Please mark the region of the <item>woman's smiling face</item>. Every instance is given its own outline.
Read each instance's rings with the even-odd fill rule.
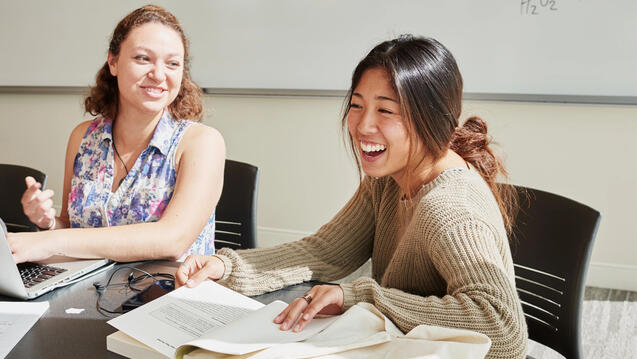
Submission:
[[[122,43],[119,54],[115,56],[109,53],[108,61],[110,69],[112,75],[117,77],[119,93],[119,102],[120,110],[132,110],[137,113],[150,114],[157,114],[173,102],[179,93],[183,75],[184,47],[180,35],[173,29],[160,23],[150,22],[133,29]]]
[[[352,94],[347,120],[349,132],[360,156],[362,169],[365,174],[375,177],[391,176],[395,178],[403,176],[406,169],[410,151],[410,141],[403,117],[401,106],[398,96],[394,90],[389,76],[383,68],[370,68],[364,72],[358,84]]]

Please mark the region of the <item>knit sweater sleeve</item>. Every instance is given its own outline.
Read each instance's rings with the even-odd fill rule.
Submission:
[[[526,354],[527,331],[525,322],[512,279],[507,275],[501,254],[498,250],[494,230],[487,224],[481,221],[468,220],[456,222],[451,226],[438,232],[438,240],[431,241],[428,250],[436,268],[447,285],[447,294],[442,297],[434,296],[419,296],[396,289],[382,287],[371,278],[361,278],[350,284],[341,284],[345,294],[347,308],[358,302],[371,302],[405,332],[421,324],[470,329],[485,334],[491,338],[492,345],[487,358],[524,358]]]
[[[363,264],[371,256],[375,224],[369,180],[365,179],[361,184],[353,197],[330,222],[321,227],[317,233],[297,241],[283,244],[274,247],[243,250],[236,251],[226,248],[219,250],[218,255],[225,264],[225,272],[220,282],[230,288],[248,295],[256,295],[275,290],[291,285],[311,280],[326,282],[337,280],[351,273]]]

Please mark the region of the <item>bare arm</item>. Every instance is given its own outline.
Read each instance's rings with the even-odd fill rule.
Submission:
[[[39,260],[54,255],[62,255],[80,258],[108,258],[120,261],[130,261],[161,258],[172,259],[179,258],[189,247],[199,234],[209,218],[220,196],[223,184],[223,171],[225,163],[225,146],[222,136],[218,131],[203,125],[193,125],[186,132],[180,144],[176,155],[177,171],[177,178],[172,198],[160,220],[156,222],[103,228],[66,229],[34,233],[12,234],[8,237],[16,261]],[[73,161],[80,142],[76,143],[72,133],[67,150],[67,164],[65,170],[64,193],[64,202],[60,222],[68,227],[67,201],[73,170]],[[74,132],[78,131],[80,141],[85,129],[82,132],[79,125]]]
[[[67,146],[65,160],[64,177],[62,199],[62,206],[60,215],[56,219],[56,225],[54,229],[70,228],[70,222],[68,212],[68,198],[71,188],[71,184],[73,176],[75,155],[76,157],[83,137],[91,121],[85,121],[76,127],[71,134]]]

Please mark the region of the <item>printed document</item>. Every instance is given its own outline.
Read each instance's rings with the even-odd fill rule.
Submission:
[[[180,354],[197,347],[229,354],[243,354],[269,347],[274,344],[301,341],[319,332],[331,323],[336,317],[318,318],[310,322],[303,332],[281,331],[278,324],[273,323],[273,318],[288,305],[278,300],[265,306],[259,302],[211,281],[205,281],[195,288],[182,287],[134,310],[107,322],[122,332],[167,357],[174,358],[180,345],[185,347],[180,350]]]
[[[373,305],[369,303],[359,303],[338,316],[314,319],[299,333],[279,330],[279,325],[273,323],[273,318],[288,305],[280,301],[276,301],[266,306],[213,282],[206,282],[193,289],[183,287],[109,322],[121,330],[106,337],[108,350],[134,359],[208,359],[257,357],[263,359],[294,358],[308,358],[379,359],[399,357],[426,357],[446,359],[483,359],[490,348],[491,340],[484,334],[468,330],[424,325],[418,325],[406,334]]]
[[[0,302],[0,358],[6,357],[13,348],[38,320],[49,307],[49,302]]]

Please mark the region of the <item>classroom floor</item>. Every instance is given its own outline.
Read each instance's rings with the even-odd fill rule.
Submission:
[[[595,300],[600,301],[622,301],[637,302],[637,292],[631,291],[614,289],[593,287],[585,287],[584,300],[587,301]]]
[[[593,287],[585,287],[584,300],[582,311],[582,338],[581,338],[583,359],[613,359],[620,358],[637,359],[637,292],[613,289]],[[529,355],[536,359],[557,359],[563,357],[552,350],[530,341],[529,348]]]

